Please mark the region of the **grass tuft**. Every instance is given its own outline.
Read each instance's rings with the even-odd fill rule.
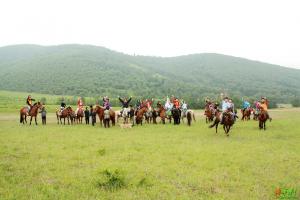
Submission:
[[[101,173],[102,177],[101,178],[97,183],[97,185],[101,188],[105,189],[106,190],[113,191],[126,187],[125,178],[124,174],[122,173],[117,169],[115,171],[111,171],[107,169],[102,172]]]

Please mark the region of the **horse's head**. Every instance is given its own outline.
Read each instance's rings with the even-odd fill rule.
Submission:
[[[34,104],[38,109],[41,109],[43,106],[44,105],[39,102],[38,102]]]

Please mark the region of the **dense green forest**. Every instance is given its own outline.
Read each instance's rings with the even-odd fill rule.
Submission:
[[[153,98],[162,99],[168,95],[174,95],[187,100],[193,108],[202,106],[205,97],[217,98],[221,92],[231,96],[239,105],[242,98],[253,100],[265,95],[270,99],[273,107],[277,103],[299,103],[300,89],[300,70],[287,68],[275,65],[224,55],[207,53],[173,57],[130,56],[101,47],[86,45],[63,45],[46,47],[34,45],[14,45],[0,48],[0,89],[5,90],[43,93],[48,94],[93,97],[98,99],[106,94],[112,97],[123,96],[133,96],[137,98]]]

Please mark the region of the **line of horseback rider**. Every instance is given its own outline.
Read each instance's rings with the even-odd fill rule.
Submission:
[[[166,101],[164,107],[168,115],[172,115],[171,114],[172,109],[178,109],[185,115],[188,109],[188,105],[185,101],[181,101],[177,98],[173,96],[172,95],[170,99],[167,95]],[[142,100],[138,99],[135,105],[135,110],[138,110],[145,107],[149,110],[147,111],[152,111],[153,99],[148,99]],[[133,109],[133,105],[129,103],[132,101],[132,96],[128,98],[122,98],[118,96],[122,108],[120,112],[122,116],[125,109]],[[106,110],[110,110],[111,109],[111,105],[110,100],[108,96],[104,96],[102,100],[103,100],[103,104],[102,104],[105,109]],[[84,105],[83,101],[81,97],[79,97],[77,103],[77,110],[76,108],[75,115],[77,116],[79,109],[83,110],[84,109]],[[60,114],[66,107],[66,103],[62,100],[60,108]],[[160,106],[162,105],[160,101],[158,101],[156,106]],[[31,104],[30,100],[29,103],[27,100],[28,103],[26,104],[31,105]],[[109,115],[109,112],[107,111],[106,114]],[[92,111],[91,109],[90,114]],[[31,98],[31,96],[28,97]]]
[[[188,104],[184,101],[180,102],[180,100],[172,95],[170,99],[167,95],[166,101],[164,107],[168,114],[174,109],[178,109],[185,114],[188,109]],[[222,116],[221,119],[221,124],[223,123],[224,115],[229,113],[234,121],[237,117],[237,113],[233,101],[227,97],[222,98],[221,107]],[[254,106],[255,104],[255,112],[257,115],[261,111],[265,111],[269,120],[273,119],[269,116],[268,109],[269,100],[265,97],[261,97],[261,101],[255,101]],[[136,104],[135,106],[137,110],[144,107],[148,108],[148,110],[152,110],[153,99],[149,100],[147,99],[145,100],[137,100]],[[210,108],[214,115],[216,111],[220,111],[219,104],[214,102],[207,98],[206,100],[206,108]],[[120,95],[118,98],[122,106],[121,114],[125,109],[134,107],[130,104],[132,97],[128,98],[130,99],[124,98],[120,98]],[[108,116],[111,108],[111,104],[107,95],[103,99],[103,107],[107,110],[106,115]],[[26,102],[28,109],[27,113],[29,113],[33,102],[36,99],[33,99],[30,94],[27,98]],[[77,103],[77,107],[75,114],[76,116],[78,112],[81,108],[83,110],[84,105],[83,101],[81,97],[79,97]],[[243,100],[242,111],[244,111],[251,108],[251,104],[247,100]],[[62,100],[60,109],[61,113],[66,107],[66,103]],[[157,101],[157,107],[162,105],[160,101]],[[92,106],[91,111],[92,113]]]
[[[205,108],[211,110],[212,113],[215,117],[216,111],[221,112],[221,124],[223,124],[224,118],[224,114],[227,114],[231,116],[233,121],[235,121],[237,117],[238,119],[237,112],[237,111],[233,102],[233,100],[228,97],[223,97],[223,95],[221,95],[222,99],[221,103],[221,107],[219,109],[219,104],[216,102],[211,101],[208,97],[205,101],[206,103]],[[269,100],[265,97],[261,97],[261,100],[258,100],[254,102],[255,114],[258,115],[261,111],[265,111],[268,119],[272,120],[272,119],[269,115],[268,110]],[[242,106],[242,113],[243,113],[248,109],[252,109],[250,104],[249,101],[243,99]]]

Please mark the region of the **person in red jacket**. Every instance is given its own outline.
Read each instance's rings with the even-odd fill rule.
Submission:
[[[174,98],[173,103],[174,107],[177,109],[181,108],[180,107],[180,102],[178,98]]]

